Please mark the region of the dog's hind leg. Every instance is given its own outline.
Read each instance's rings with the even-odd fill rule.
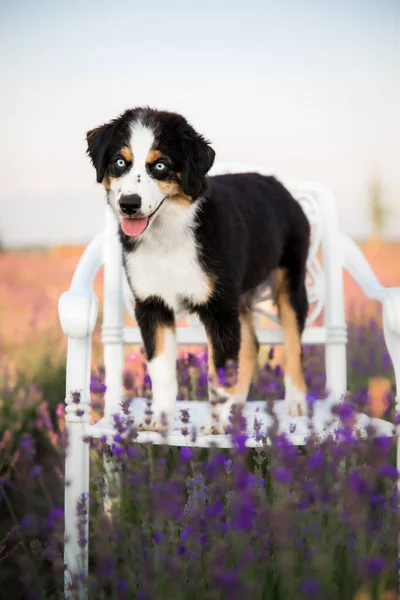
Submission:
[[[293,273],[287,269],[279,268],[275,274],[274,291],[275,299],[278,309],[278,313],[284,336],[284,372],[285,394],[285,407],[287,414],[294,417],[306,414],[306,394],[307,390],[302,367],[301,337],[304,329],[308,310],[308,303],[305,282],[305,269],[300,269]]]
[[[224,313],[220,311],[214,314],[207,313],[202,316],[206,327],[208,342],[209,386],[209,393],[211,408],[211,424],[209,428],[212,433],[224,433],[229,425],[229,419],[233,405],[243,405],[246,400],[249,388],[257,362],[258,348],[258,343],[254,329],[251,310],[243,310],[239,313],[233,312]]]

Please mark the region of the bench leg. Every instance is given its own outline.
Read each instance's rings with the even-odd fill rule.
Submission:
[[[332,404],[336,404],[340,402],[347,391],[347,375],[346,352],[346,346],[343,344],[327,344],[325,348],[326,376],[326,387],[330,396]]]
[[[65,574],[65,599],[76,598],[83,600],[87,598],[86,585],[88,573],[88,527],[89,505],[89,444],[84,440],[85,434],[85,425],[89,423],[90,397],[89,392],[91,337],[80,339],[69,338],[67,359],[66,412],[67,447],[65,465],[65,531],[64,552]],[[72,582],[73,575],[80,575],[79,589],[71,593],[69,589]]]

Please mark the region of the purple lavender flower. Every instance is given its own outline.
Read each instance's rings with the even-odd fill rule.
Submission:
[[[217,586],[221,588],[225,594],[228,599],[232,593],[237,593],[240,586],[238,578],[238,573],[235,571],[223,569],[219,568],[219,570],[215,569],[214,576],[214,580]]]
[[[190,534],[191,530],[191,528],[189,525],[185,525],[180,535],[180,540],[184,542],[185,542]]]
[[[379,576],[386,567],[386,561],[382,557],[376,556],[367,556],[360,559],[359,564],[360,569],[364,576],[368,578],[373,578]]]
[[[105,555],[101,560],[99,565],[97,569],[97,572],[104,577],[110,578],[108,577],[110,577],[114,574],[116,566],[116,561],[114,557],[110,555]]]
[[[373,441],[374,445],[376,445],[381,454],[385,456],[388,455],[391,450],[393,446],[393,440],[392,438],[379,436],[380,437],[376,437]]]
[[[161,532],[160,531],[156,531],[153,536],[153,540],[155,544],[159,544],[162,540],[163,536]]]
[[[117,590],[118,594],[123,595],[127,594],[129,591],[129,583],[127,579],[119,579],[117,582]]]
[[[352,488],[360,495],[368,495],[370,490],[369,486],[365,480],[362,476],[359,469],[355,468],[349,476],[348,480]]]
[[[307,462],[310,469],[319,469],[324,466],[325,460],[323,452],[320,449],[310,456],[309,457]]]
[[[232,473],[233,469],[233,464],[231,459],[227,459],[225,460],[224,461],[224,469],[225,471],[228,475]]]
[[[224,511],[224,507],[221,501],[220,502],[219,500],[214,503],[207,506],[206,505],[205,512],[205,516],[208,518],[213,519],[220,515]]]
[[[192,454],[191,449],[188,447],[181,447],[180,450],[180,458],[184,461],[186,462],[191,460]]]
[[[126,449],[126,453],[128,458],[134,458],[137,454],[137,450],[135,446],[128,446]]]
[[[19,524],[20,524],[21,529],[22,529],[26,532],[28,532],[33,529],[35,528],[37,520],[34,516],[35,515],[27,514],[22,517]]]
[[[81,399],[81,393],[77,391],[71,393],[72,401],[73,403],[78,404],[80,403]]]
[[[256,508],[252,497],[246,494],[242,494],[240,498],[235,502],[234,502],[232,507],[233,519],[233,523],[235,530],[240,531],[250,531],[252,527],[256,512]]]
[[[242,453],[246,451],[246,448],[247,434],[241,432],[237,432],[232,435],[232,441],[233,445],[239,453]]]
[[[287,468],[283,467],[279,467],[272,470],[273,477],[280,483],[283,484],[291,483],[293,478],[292,474]]]
[[[36,479],[40,477],[42,474],[43,470],[41,466],[39,465],[34,465],[30,471],[29,470],[29,475],[32,479]]]
[[[102,380],[102,378],[95,374],[92,374],[91,380],[90,383],[90,392],[92,393],[103,394],[106,390],[106,386]]]
[[[56,523],[60,521],[64,518],[64,509],[61,507],[57,507],[59,508],[54,508],[50,510],[47,520],[47,527],[51,529],[55,527]]]
[[[301,588],[301,594],[305,597],[310,597],[314,596],[318,594],[319,590],[317,582],[314,579],[310,578],[306,578],[308,579],[304,579],[301,583],[300,590]]]
[[[396,480],[399,478],[399,472],[396,467],[388,464],[383,466],[379,469],[379,474],[381,477],[385,477]]]
[[[111,450],[114,455],[115,456],[119,457],[123,455],[124,453],[124,451],[123,447],[119,445],[114,444],[111,446]]]
[[[341,420],[345,423],[352,419],[354,414],[354,409],[353,405],[349,402],[343,401],[335,406],[333,410],[339,416]]]
[[[24,457],[28,459],[32,459],[34,457],[35,453],[35,442],[30,434],[24,434],[21,438],[20,444],[19,448],[22,455]]]

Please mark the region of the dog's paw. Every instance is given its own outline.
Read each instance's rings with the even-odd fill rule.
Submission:
[[[227,424],[220,423],[216,421],[213,421],[208,424],[200,428],[200,434],[204,436],[215,435],[223,435],[228,433],[229,427],[229,423]]]
[[[295,386],[290,378],[285,378],[285,411],[288,416],[293,417],[303,416],[307,414],[306,392],[300,390]]]
[[[143,432],[145,431],[150,432],[156,432],[162,434],[167,434],[169,430],[168,425],[156,420],[151,420],[150,422],[146,422],[144,421],[138,425],[138,431]]]
[[[170,432],[173,428],[174,422],[174,418],[173,414],[168,414],[164,412],[158,412],[148,416],[146,419],[146,416],[138,426],[138,431],[156,432],[164,435]]]

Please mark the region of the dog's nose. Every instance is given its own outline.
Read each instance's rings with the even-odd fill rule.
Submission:
[[[119,204],[122,211],[129,216],[135,214],[141,206],[141,197],[137,194],[133,194],[129,195],[122,195],[119,201]]]

